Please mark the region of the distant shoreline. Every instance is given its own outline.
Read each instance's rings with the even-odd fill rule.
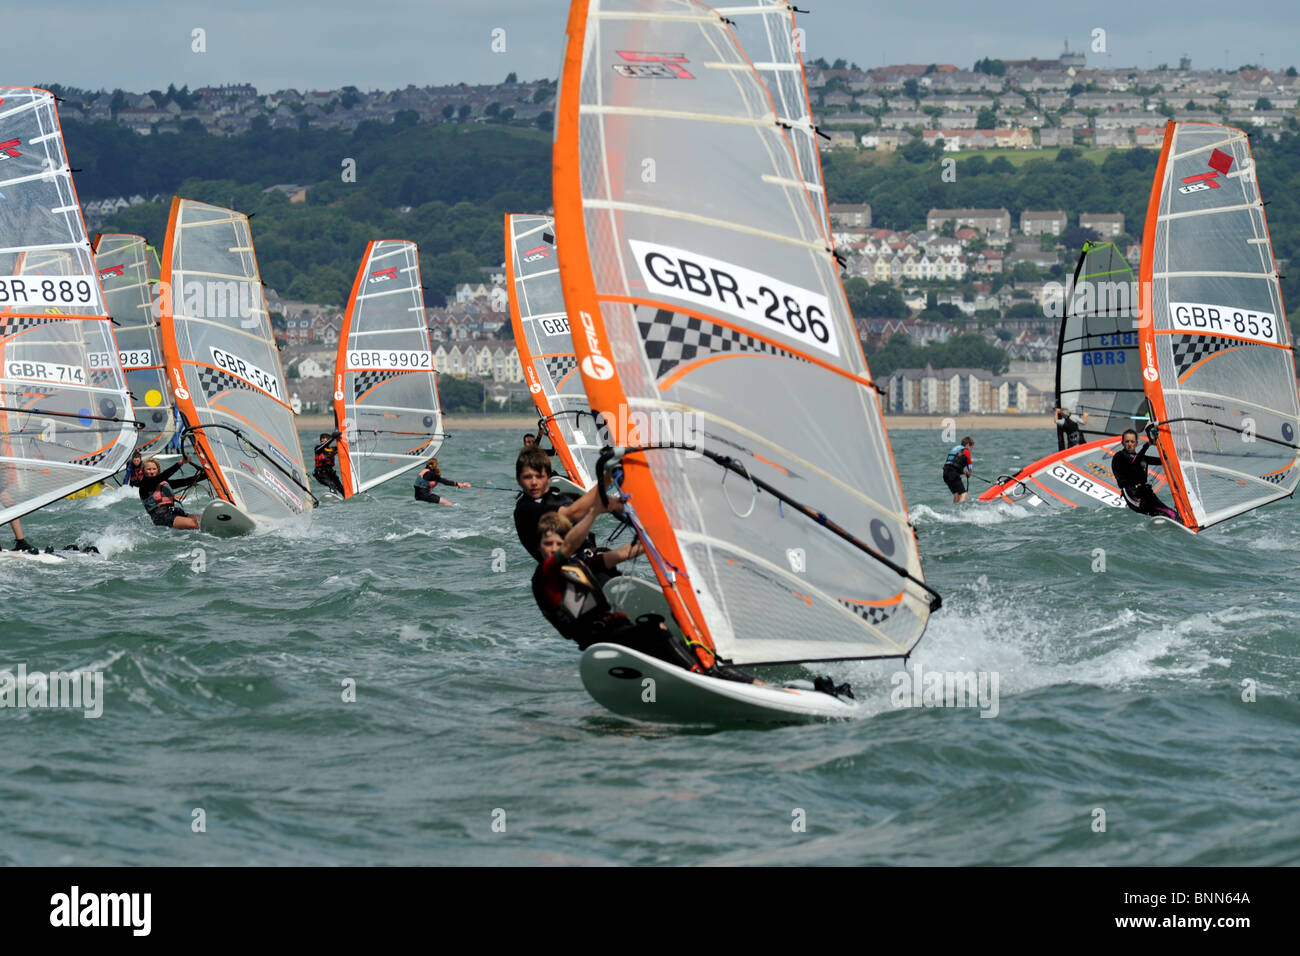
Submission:
[[[955,422],[955,430],[962,433],[983,430],[1041,430],[1054,434],[1051,416],[1046,414],[1006,415],[976,415],[967,414],[950,416],[932,415],[885,415],[886,428],[895,431],[928,430],[942,430],[948,420]],[[535,416],[510,414],[502,415],[459,414],[446,416],[443,428],[448,432],[459,430],[497,430],[525,432],[536,432],[537,420]],[[298,427],[305,430],[333,430],[335,420],[329,415],[312,414],[297,416]]]

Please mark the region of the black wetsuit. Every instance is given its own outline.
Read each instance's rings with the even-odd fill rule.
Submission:
[[[965,493],[967,489],[962,481],[962,475],[969,472],[973,462],[968,448],[963,445],[957,445],[951,449],[945,461],[943,472],[943,479],[950,491],[955,495]]]
[[[170,483],[169,479],[182,466],[183,462],[177,462],[154,477],[142,476],[138,487],[140,499],[155,525],[167,527],[172,527],[175,518],[188,516],[186,512],[176,504],[174,490],[192,487],[206,477],[202,470],[196,475]]]
[[[1063,435],[1064,447],[1074,447],[1084,443],[1084,437],[1080,429],[1081,422],[1076,420],[1073,414],[1066,414],[1063,419],[1058,419],[1057,426]]]
[[[126,472],[127,482],[131,487],[138,487],[143,479],[143,462],[139,465],[128,463]]]
[[[1162,503],[1155,494],[1148,481],[1148,465],[1161,465],[1160,458],[1146,455],[1150,444],[1147,440],[1135,454],[1122,449],[1112,456],[1111,468],[1121,492],[1129,508],[1141,514],[1164,517],[1181,522],[1177,512]]]
[[[537,531],[538,523],[543,515],[556,511],[576,501],[576,496],[551,489],[542,498],[534,499],[523,493],[517,498],[514,514],[514,522],[520,543],[536,561],[541,562],[540,538]],[[588,542],[594,545],[590,538]]]
[[[314,475],[319,482],[341,497],[345,497],[345,493],[340,479],[335,469],[335,458],[337,454],[337,446],[334,438],[315,446]]]
[[[457,482],[438,476],[434,476],[431,469],[426,468],[421,470],[414,484],[414,494],[415,500],[432,503],[439,503],[442,499],[432,490],[437,483],[454,487],[457,486]]]

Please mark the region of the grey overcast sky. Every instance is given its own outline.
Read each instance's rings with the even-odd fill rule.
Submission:
[[[266,0],[45,0],[5,11],[0,39],[0,85],[58,84],[132,91],[250,81],[263,92],[284,88],[329,89],[351,84],[367,90],[461,82],[500,82],[512,70],[523,80],[557,76],[562,53],[568,0]],[[949,62],[968,69],[978,58],[1055,58],[1066,40],[1095,66],[1152,66],[1190,55],[1194,67],[1219,68],[1253,62],[1275,68],[1300,64],[1300,4],[1295,0],[1212,3],[1201,0],[1094,0],[1082,4],[1051,0],[798,0],[809,57],[844,58],[863,67],[904,62]],[[205,30],[206,52],[192,53],[192,31]],[[1092,52],[1094,29],[1104,29],[1105,53]],[[505,52],[492,52],[493,30],[504,30]]]

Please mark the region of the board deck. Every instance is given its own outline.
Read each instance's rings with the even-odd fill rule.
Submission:
[[[199,525],[200,530],[220,537],[231,537],[248,533],[254,529],[255,522],[232,504],[219,499],[208,504],[201,515]]]
[[[71,558],[84,558],[92,555],[99,556],[97,552],[86,552],[78,550],[71,550],[35,553],[6,550],[0,552],[0,559],[6,559],[45,564],[64,564]]]
[[[560,476],[553,476],[550,481],[550,488],[559,492],[572,494],[580,496],[586,491],[570,479]]]
[[[1195,535],[1198,533],[1180,523],[1164,517],[1157,516],[1152,518],[1149,522],[1150,527],[1155,528],[1167,526],[1171,526],[1189,534]]]
[[[620,576],[607,581],[602,589],[613,610],[623,613],[634,621],[642,614],[656,614],[662,617],[669,628],[676,634],[681,636],[681,631],[661,590],[655,583],[629,576]]]
[[[757,723],[764,724],[799,723],[852,718],[861,712],[858,704],[819,691],[778,685],[761,686],[700,675],[618,645],[601,643],[590,646],[583,654],[579,671],[585,688],[597,702],[618,715],[656,723],[719,725]]]

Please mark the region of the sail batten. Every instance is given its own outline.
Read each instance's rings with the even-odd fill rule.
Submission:
[[[564,298],[586,394],[619,445],[636,450],[622,456],[622,487],[674,616],[688,637],[739,663],[905,656],[920,638],[936,598],[925,585],[880,406],[838,275],[820,175],[801,70],[756,70],[754,63],[799,63],[791,9],[786,3],[755,4],[755,16],[730,24],[694,0],[604,0],[599,6],[576,0],[571,13],[554,157],[557,237]],[[653,181],[643,178],[639,157],[656,155],[664,143],[673,143],[673,162],[660,162]]]
[[[338,469],[346,498],[362,493],[415,468],[437,453],[444,438],[433,351],[426,324],[417,245],[404,240],[378,240],[370,242],[356,275],[340,335],[335,364],[334,415],[342,436],[338,443]],[[412,315],[421,317],[413,326]]]

